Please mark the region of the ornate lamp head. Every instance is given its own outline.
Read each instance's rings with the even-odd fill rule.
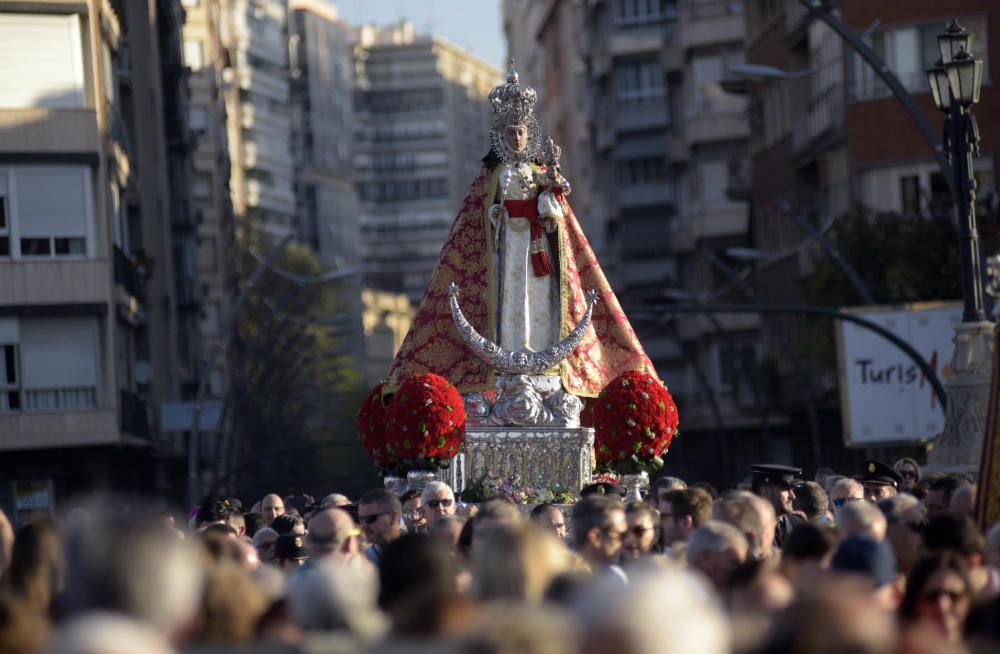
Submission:
[[[542,138],[541,131],[534,113],[537,96],[535,89],[519,83],[519,76],[515,69],[515,60],[511,58],[506,83],[493,88],[488,97],[494,116],[490,133],[491,148],[504,163],[524,163],[537,159],[542,151]],[[513,148],[504,135],[507,129],[517,126],[525,127],[526,133],[526,145],[520,149]]]

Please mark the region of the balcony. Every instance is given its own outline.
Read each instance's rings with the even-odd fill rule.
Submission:
[[[3,301],[4,305],[81,304],[106,305],[109,293],[110,277],[109,263],[106,259],[40,260],[0,260],[0,277],[3,287]]]
[[[146,439],[150,439],[152,435],[151,425],[154,424],[152,407],[144,400],[134,393],[122,389],[119,394],[120,402],[119,412],[120,421],[119,426],[122,431],[132,436]]]
[[[806,149],[818,148],[823,140],[836,140],[838,134],[842,135],[844,124],[844,87],[836,84],[810,100],[804,113],[796,118],[792,132],[793,145],[796,154]]]
[[[0,451],[24,450],[67,447],[78,447],[121,444],[121,440],[113,409],[93,409],[91,410],[69,410],[50,412],[22,412],[0,413]]]
[[[682,23],[681,36],[681,45],[686,49],[707,45],[743,41],[745,29],[742,0],[703,0],[699,2],[687,2],[682,5],[681,18]]]
[[[0,109],[0,152],[21,154],[52,153],[62,154],[84,152],[96,154],[101,149],[96,112],[92,109],[25,108],[21,109]]]
[[[614,126],[617,131],[631,131],[652,129],[666,127],[670,123],[669,108],[665,97],[661,96],[638,102],[618,103],[615,111]]]
[[[114,282],[119,285],[131,296],[141,300],[145,299],[145,283],[144,274],[139,265],[118,247],[114,245]]]
[[[618,204],[620,208],[656,207],[666,205],[673,205],[676,201],[673,185],[665,182],[655,183],[636,184],[622,188],[618,196]]]
[[[749,137],[749,128],[746,113],[746,99],[728,95],[712,98],[703,98],[698,102],[689,106],[687,110],[684,131],[688,147],[700,143],[744,139]]]

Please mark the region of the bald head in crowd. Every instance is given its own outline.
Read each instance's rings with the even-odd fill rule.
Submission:
[[[727,494],[716,508],[716,518],[735,527],[743,534],[749,545],[749,558],[757,560],[768,559],[772,554],[777,521],[774,509],[770,502],[752,493],[744,491],[734,491]]]
[[[747,541],[739,529],[727,523],[717,520],[710,520],[693,532],[687,547],[687,559],[690,567],[704,575],[716,588],[720,588],[733,571],[747,560],[748,552]]]
[[[877,541],[885,540],[887,528],[887,521],[883,512],[874,504],[867,502],[852,502],[843,506],[839,513],[837,525],[845,538],[858,534],[865,534]]]
[[[332,559],[349,560],[358,554],[360,531],[349,514],[341,509],[332,508],[319,511],[311,519],[305,541],[311,560],[315,560],[327,557]]]
[[[265,495],[261,502],[261,513],[264,517],[269,527],[275,518],[285,513],[285,507],[282,498],[276,494],[272,494]]]

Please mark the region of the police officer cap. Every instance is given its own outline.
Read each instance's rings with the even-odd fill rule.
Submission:
[[[275,554],[277,558],[287,560],[303,560],[309,558],[306,550],[304,546],[304,536],[298,534],[291,533],[281,535],[277,540],[275,546]]]
[[[864,474],[861,480],[863,483],[885,485],[898,489],[902,479],[901,477],[892,467],[878,461],[870,460],[865,463]]]
[[[597,482],[587,485],[582,488],[580,495],[583,498],[598,495],[606,496],[612,499],[623,499],[627,493],[626,489],[620,485],[609,482]]]
[[[791,486],[802,473],[801,468],[775,464],[756,464],[750,466],[753,476],[753,480],[758,484],[786,485]]]

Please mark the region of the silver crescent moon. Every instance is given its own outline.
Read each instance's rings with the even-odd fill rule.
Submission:
[[[453,321],[461,338],[478,357],[493,367],[495,371],[501,374],[518,375],[539,375],[563,361],[580,343],[590,323],[594,307],[599,299],[596,289],[585,292],[587,311],[571,332],[558,343],[547,349],[539,352],[525,351],[508,351],[481,335],[468,321],[461,310],[458,302],[459,288],[453,281],[449,286],[449,300]]]

